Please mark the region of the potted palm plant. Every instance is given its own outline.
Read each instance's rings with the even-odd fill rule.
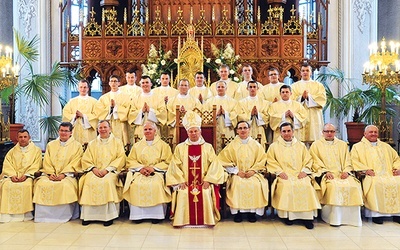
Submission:
[[[378,123],[381,110],[381,100],[382,90],[375,86],[369,86],[365,88],[359,88],[354,85],[354,79],[346,78],[344,73],[341,69],[326,68],[326,71],[320,74],[317,79],[324,84],[327,96],[327,102],[323,110],[329,110],[331,117],[346,118],[352,111],[352,121],[345,122],[348,135],[348,142],[353,143],[360,141],[363,135],[363,131],[367,123],[368,124]],[[400,97],[392,86],[385,90],[386,100],[386,104],[400,104]],[[345,90],[346,94],[341,97],[335,97],[331,91],[330,86],[333,82],[337,82]],[[393,108],[386,106],[387,121],[389,121],[396,113]]]
[[[9,110],[10,136],[11,139],[16,138],[11,135],[11,128],[16,127],[15,110],[15,102],[18,97],[24,97],[29,98],[39,109],[43,109],[50,103],[50,99],[53,92],[54,87],[61,86],[66,80],[68,78],[66,72],[61,69],[58,62],[54,63],[49,74],[40,74],[35,72],[34,65],[38,60],[39,56],[38,46],[39,40],[38,36],[35,36],[30,40],[23,36],[17,31],[14,30],[14,34],[17,53],[16,61],[20,66],[19,72],[24,72],[24,77],[20,80],[20,84],[13,85],[1,91],[2,100],[9,103]],[[58,125],[61,120],[61,116],[45,116],[40,119],[40,128],[48,132],[49,136],[53,136],[57,133]]]

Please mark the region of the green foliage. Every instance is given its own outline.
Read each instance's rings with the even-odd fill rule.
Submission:
[[[354,86],[354,79],[346,78],[344,72],[339,69],[327,68],[327,72],[319,74],[317,80],[323,83],[325,87],[327,96],[327,102],[323,110],[329,110],[331,117],[338,117],[343,118],[350,114],[348,113],[353,111],[353,122],[359,122],[363,121],[368,124],[376,123],[379,119],[379,114],[381,111],[381,90],[375,86],[370,86],[364,90]],[[400,104],[400,97],[396,92],[395,87],[390,87],[385,90],[386,98],[386,104]],[[331,91],[330,86],[333,82],[337,82],[339,86],[343,87],[343,88],[346,93],[343,97],[335,97]],[[395,111],[391,107],[386,106],[387,119],[395,115]]]
[[[48,131],[48,134],[49,138],[56,138],[58,135],[58,128],[62,120],[62,117],[60,116],[44,116],[39,119],[40,128],[45,131]]]

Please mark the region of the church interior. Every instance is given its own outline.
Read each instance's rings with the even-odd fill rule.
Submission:
[[[190,86],[195,86],[194,73],[204,72],[207,86],[219,79],[218,68],[222,62],[231,68],[230,77],[241,81],[243,64],[252,65],[255,80],[264,85],[269,85],[268,73],[270,68],[278,68],[280,81],[289,85],[301,79],[301,65],[306,63],[312,66],[312,79],[324,82],[330,102],[323,114],[324,122],[335,124],[338,137],[350,144],[360,141],[361,137],[352,142],[345,122],[352,120],[354,111],[361,107],[362,132],[366,124],[375,124],[379,129],[379,139],[388,143],[398,152],[400,147],[400,100],[399,91],[400,63],[399,59],[400,37],[400,18],[396,11],[400,8],[400,2],[388,0],[200,0],[196,1],[146,0],[62,0],[58,1],[21,0],[0,2],[0,89],[2,104],[0,119],[2,162],[6,153],[14,144],[10,141],[12,124],[21,123],[30,131],[32,141],[44,151],[48,141],[56,137],[64,105],[72,98],[78,96],[77,81],[85,78],[90,86],[89,94],[97,99],[110,90],[109,79],[111,75],[121,76],[121,85],[126,85],[125,72],[135,70],[138,83],[142,75],[148,75],[157,87],[162,72],[169,72],[172,87],[178,86],[179,79],[188,78]],[[284,225],[271,208],[255,223],[235,223],[229,215],[211,228],[174,228],[168,219],[159,224],[144,223],[136,224],[129,220],[127,213],[122,213],[110,228],[96,223],[83,227],[79,219],[63,223],[36,223],[32,221],[0,223],[0,249],[252,249],[400,249],[400,224],[387,219],[383,225],[374,224],[370,219],[363,217],[361,227],[343,225],[336,228],[318,219],[314,220],[315,228],[309,231],[299,224]],[[63,74],[59,84],[44,85],[41,96],[33,98],[27,88],[17,88],[28,79],[52,73],[55,68]],[[354,104],[338,111],[334,109],[334,101],[343,99],[349,92],[371,93],[371,89],[379,92],[367,103]],[[32,62],[19,56],[16,38],[16,33],[30,41],[36,40],[38,51],[37,60]],[[15,95],[16,88],[23,92]]]

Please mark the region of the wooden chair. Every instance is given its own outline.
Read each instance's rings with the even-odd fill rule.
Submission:
[[[213,105],[213,111],[200,111],[199,109],[195,108],[193,111],[197,113],[201,117],[202,121],[201,129],[202,131],[202,136],[205,141],[213,145],[214,149],[216,148],[216,129],[217,125],[216,116],[216,105]],[[180,108],[177,104],[176,109],[176,144],[174,147],[178,144],[186,140],[188,136],[186,131],[182,124],[182,121],[184,114],[180,112]]]

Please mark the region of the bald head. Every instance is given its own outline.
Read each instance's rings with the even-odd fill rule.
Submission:
[[[325,139],[325,140],[329,141],[333,141],[336,133],[336,128],[333,124],[329,123],[328,123],[324,125],[323,132],[323,136]]]

